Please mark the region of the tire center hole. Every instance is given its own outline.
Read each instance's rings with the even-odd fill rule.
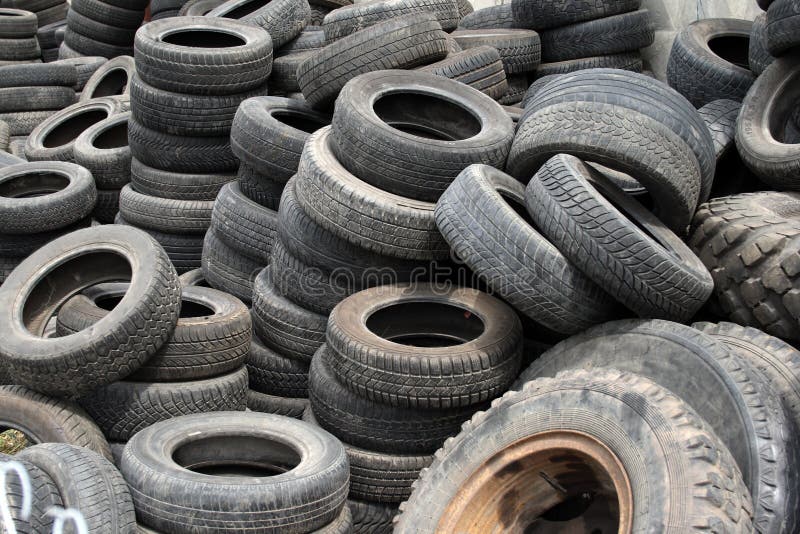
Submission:
[[[51,130],[45,137],[42,142],[44,148],[53,148],[65,145],[73,141],[84,131],[91,126],[105,119],[109,116],[108,112],[104,110],[91,109],[78,114],[66,120]]]
[[[118,69],[114,69],[106,73],[106,74],[96,86],[92,92],[92,98],[95,98],[107,96],[120,95],[124,93],[129,80],[127,70],[120,68]]]
[[[11,179],[0,184],[0,197],[21,199],[42,196],[54,193],[64,189],[69,185],[70,181],[67,177],[60,174],[41,172],[32,172],[30,171],[17,177]]]
[[[196,48],[226,48],[242,46],[247,43],[244,39],[236,35],[227,32],[209,29],[201,30],[196,30],[192,29],[171,33],[163,37],[162,40],[167,43],[182,46]]]
[[[366,325],[371,332],[380,337],[396,343],[409,346],[430,348],[455,346],[474,340],[484,332],[485,327],[483,322],[478,316],[466,309],[453,305],[434,302],[405,302],[384,307],[374,312],[367,318]]]
[[[222,15],[224,18],[235,19],[240,19],[254,12],[270,3],[271,0],[251,0],[241,5]]]
[[[749,38],[744,36],[722,36],[711,39],[708,43],[708,46],[712,52],[721,58],[727,61],[745,69],[749,69]]]
[[[291,127],[310,134],[327,125],[328,123],[304,114],[288,111],[279,111],[273,113],[272,116],[277,120]]]
[[[427,139],[446,141],[458,141],[468,139],[478,134],[483,127],[479,119],[469,110],[448,100],[432,95],[408,92],[389,93],[377,99],[373,105],[374,112],[380,119],[392,127],[405,133]]]
[[[275,476],[290,471],[300,464],[302,458],[298,451],[284,443],[260,437],[230,435],[195,439],[178,447],[171,457],[180,466],[197,473],[215,476],[230,476],[242,478]]]
[[[128,146],[128,122],[124,121],[102,131],[94,140],[93,145],[100,149],[113,149]]]

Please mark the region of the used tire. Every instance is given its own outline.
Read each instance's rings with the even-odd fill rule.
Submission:
[[[330,116],[312,109],[305,103],[290,99],[277,97],[257,97],[244,101],[236,112],[231,132],[231,147],[235,155],[252,169],[274,181],[285,182],[296,173],[303,147],[310,134],[330,123]]]
[[[246,163],[241,163],[236,177],[241,193],[246,197],[260,205],[268,209],[277,210],[283,193],[285,184],[281,181],[277,181],[268,176],[263,175]]]
[[[766,40],[767,47],[770,53],[774,56],[779,56],[794,48],[800,46],[800,38],[797,37],[800,30],[800,25],[798,22],[798,15],[800,15],[800,7],[795,0],[776,0],[770,4],[767,11]]]
[[[244,410],[247,387],[247,370],[241,366],[238,370],[218,376],[198,380],[174,382],[143,382],[121,381],[99,388],[79,400],[81,404],[103,430],[105,436],[112,441],[129,441],[140,431],[159,422],[185,415],[196,413],[211,417],[211,412]]]
[[[109,530],[123,534],[137,534],[135,511],[131,494],[122,476],[111,461],[93,451],[65,443],[45,443],[28,448],[20,453],[20,458],[33,464],[44,472],[53,480],[65,507],[80,510],[90,534],[100,534]]]
[[[71,65],[75,67],[77,75],[77,82],[74,86],[75,92],[83,91],[86,84],[96,70],[108,61],[107,59],[99,56],[89,57],[80,56],[75,58],[67,59],[60,59],[55,63],[62,64]]]
[[[794,193],[764,192],[717,198],[700,208],[694,219],[689,244],[710,271],[715,285],[715,300],[726,318],[739,324],[758,327],[771,334],[785,339],[800,340],[800,265],[797,260],[800,243],[800,223],[795,215],[800,198]]]
[[[310,14],[310,7],[307,0],[229,0],[209,12],[204,16],[211,17],[222,17],[232,19],[238,19],[243,22],[260,27],[267,31],[271,38],[275,50],[297,37],[306,25]]]
[[[654,25],[647,9],[630,12],[544,31],[540,33],[543,61],[552,62],[637,51],[651,45],[654,40]]]
[[[252,411],[256,412],[265,413],[300,419],[305,410],[309,407],[309,399],[305,398],[292,398],[275,396],[263,393],[253,390],[249,390],[247,396],[247,408]]]
[[[332,146],[335,156],[342,165],[361,180],[389,193],[433,203],[462,170],[473,163],[482,163],[495,167],[503,167],[514,136],[513,122],[497,103],[487,96],[460,83],[430,74],[395,70],[364,74],[348,82],[339,95],[331,126]]]
[[[511,3],[505,4],[495,5],[477,10],[463,17],[458,25],[458,29],[512,29],[516,26],[513,17]]]
[[[348,504],[352,515],[354,532],[362,534],[392,534],[393,526],[393,520],[397,513],[398,506],[396,504],[376,503],[374,502],[349,499]]]
[[[350,79],[367,72],[390,69],[409,69],[422,64],[442,59],[447,55],[446,36],[433,16],[429,12],[402,16],[382,22],[332,43],[316,53],[312,54],[300,64],[297,73],[298,83],[307,102],[314,108],[330,108],[339,92]]]
[[[788,420],[775,390],[751,367],[723,344],[688,326],[657,320],[645,321],[631,320],[614,322],[596,327],[557,345],[543,355],[521,374],[517,386],[535,378],[552,377],[565,370],[575,368],[593,369],[606,367],[639,374],[652,380],[681,398],[704,419],[726,445],[741,469],[743,478],[753,497],[755,522],[763,532],[781,532],[785,521],[794,522],[798,517],[791,510],[797,500],[790,496],[796,491],[795,471],[790,470],[774,470],[773,465],[796,465],[800,459],[796,449],[788,445],[790,437],[785,430]],[[693,380],[688,381],[672,372],[679,367]],[[791,532],[796,526],[786,524]]]
[[[489,46],[481,46],[450,54],[445,59],[417,69],[421,72],[427,72],[455,80],[470,86],[482,92],[493,99],[499,99],[509,90],[505,72],[497,50]]]
[[[737,123],[736,144],[743,161],[762,181],[778,190],[800,190],[800,144],[796,144],[797,140],[785,138],[786,127],[795,112],[792,103],[794,96],[800,85],[796,74],[800,66],[800,52],[778,58],[760,75],[745,97]]]
[[[454,30],[458,24],[460,18],[457,2],[453,0],[383,0],[378,2],[358,3],[337,9],[326,16],[322,26],[326,41],[330,43],[356,32],[384,21],[400,16],[418,13],[431,13],[439,23],[442,30],[449,31]]]
[[[767,16],[764,12],[754,18],[750,36],[748,54],[748,60],[750,69],[757,78],[775,59],[769,52],[767,48],[766,26]]]
[[[23,433],[28,441],[34,444],[55,442],[67,443],[92,450],[110,459],[112,457],[109,445],[98,426],[80,406],[70,401],[51,398],[22,386],[4,385],[0,387],[0,415],[4,428],[16,429]]]
[[[714,283],[710,274],[698,257],[653,215],[601,174],[596,172],[575,157],[561,154],[549,159],[530,181],[526,190],[527,208],[537,227],[569,260],[614,297],[642,317],[670,319],[681,322],[691,319],[712,293]]]
[[[541,63],[534,74],[536,78],[557,74],[563,74],[583,70],[597,68],[609,68],[625,70],[636,72],[642,72],[643,68],[642,56],[637,52],[631,52],[629,53],[624,53],[590,57],[549,63]]]
[[[2,355],[9,364],[11,377],[18,383],[55,396],[77,396],[119,379],[131,373],[158,350],[169,337],[177,321],[180,303],[180,287],[177,275],[165,253],[151,237],[136,229],[110,225],[79,230],[58,238],[32,254],[17,267],[0,287]],[[63,338],[49,339],[41,337],[47,322],[63,301],[84,288],[109,279],[130,279],[130,289],[118,306],[107,315],[107,320],[90,330]],[[26,305],[36,305],[37,313],[21,313]],[[93,261],[91,270],[84,267],[86,260]],[[98,354],[105,355],[101,364],[97,363]],[[138,267],[132,272],[131,264]]]
[[[667,78],[669,85],[676,89],[698,108],[714,100],[726,98],[741,100],[756,78],[749,69],[748,52],[752,22],[738,19],[703,19],[691,24],[678,34],[673,43],[667,66]]]
[[[227,0],[189,0],[180,8],[178,16],[203,16],[215,8],[223,4]]]
[[[130,112],[115,115],[99,122],[86,129],[75,141],[73,148],[73,153],[76,163],[84,167],[90,171],[98,188],[109,189],[119,189],[130,182],[131,154],[128,144],[128,121],[130,117]]]
[[[464,170],[443,195],[436,206],[435,215],[437,225],[457,256],[491,288],[523,314],[551,330],[566,334],[575,333],[614,316],[616,308],[612,298],[575,267],[526,220],[524,186],[512,177],[487,166],[471,166]]]
[[[605,0],[601,2],[596,2],[592,0],[575,3],[571,0],[513,0],[511,4],[513,17],[518,27],[530,28],[536,30],[540,30],[572,24],[611,16],[636,10],[640,7],[641,0]]]
[[[32,12],[19,9],[0,8],[0,38],[7,39],[28,38],[36,34],[38,26],[36,14]]]
[[[143,522],[160,530],[177,530],[189,523],[208,529],[231,529],[254,528],[264,532],[309,532],[324,526],[337,518],[345,505],[348,485],[348,466],[344,448],[329,434],[306,423],[276,416],[251,413],[220,413],[189,416],[150,427],[133,438],[123,453],[121,469],[134,494],[137,512]],[[278,476],[212,477],[185,469],[189,465],[238,465],[260,466],[271,475],[276,468],[284,473]],[[222,451],[210,445],[221,440],[227,444]],[[190,446],[169,445],[180,442]],[[244,511],[240,506],[249,503]]]
[[[609,477],[613,474],[631,482],[610,490],[611,500],[636,503],[636,514],[613,512],[575,517],[574,525],[579,531],[587,518],[593,525],[606,519],[634,530],[683,529],[686,522],[705,528],[718,528],[735,532],[748,532],[753,529],[750,518],[752,507],[749,495],[730,453],[698,415],[675,395],[645,378],[616,371],[575,371],[564,373],[555,379],[542,379],[527,384],[522,391],[507,394],[488,411],[477,414],[453,440],[449,440],[430,468],[423,472],[409,500],[403,504],[393,532],[402,534],[460,530],[464,524],[476,525],[478,529],[491,528],[506,499],[532,504],[505,515],[505,528],[520,529],[533,519],[547,531],[565,527],[563,518],[546,514],[550,505],[532,496],[552,492],[549,480],[559,480],[558,485],[566,490],[551,502],[556,505],[579,493],[569,490],[571,477],[597,472],[615,488]],[[478,478],[495,469],[512,471],[516,476],[501,489],[491,492],[498,498],[488,503],[490,482]],[[714,498],[695,490],[699,487],[714,487]],[[540,476],[540,461],[548,462],[546,475]],[[605,492],[594,482],[596,497]],[[706,453],[697,455],[698,443]]]
[[[328,348],[323,345],[312,360],[309,372],[309,395],[314,415],[318,424],[347,443],[369,450],[397,454],[422,454],[431,453],[440,447],[444,440],[457,433],[463,421],[469,418],[475,409],[454,408],[443,410],[425,410],[397,407],[374,402],[357,395],[344,386],[334,374],[331,363],[328,358]]]
[[[203,250],[202,263],[202,269],[206,280],[210,286],[232,294],[247,304],[251,303],[253,281],[258,273],[263,269],[264,265],[236,252],[221,241],[212,227],[206,234]]]
[[[57,112],[59,110],[44,110],[42,111],[14,112],[8,113],[0,113],[0,120],[7,124],[9,129],[9,135],[17,137],[22,136],[24,147],[24,140],[37,126]]]
[[[223,186],[213,206],[211,222],[215,229],[216,235],[226,244],[237,252],[265,265],[269,263],[277,232],[278,215],[276,211],[261,206],[243,195],[235,181]]]
[[[149,85],[168,91],[191,94],[225,95],[251,90],[264,84],[270,73],[272,61],[272,40],[263,29],[233,20],[211,17],[182,17],[148,23],[138,32],[134,43],[137,74]],[[210,46],[195,46],[202,43]]]
[[[486,45],[497,48],[507,74],[516,74],[534,71],[541,61],[541,47],[539,35],[535,32],[530,30],[514,29],[506,30],[500,29],[492,30],[456,30],[450,34],[463,49]]]
[[[0,462],[5,463],[13,460],[21,464],[28,476],[30,486],[27,495],[30,500],[25,514],[23,514],[26,490],[16,475],[8,478],[5,486],[6,498],[5,510],[9,513],[11,525],[15,528],[15,532],[24,533],[51,532],[53,527],[54,518],[48,513],[52,507],[62,507],[63,503],[59,491],[54,482],[46,473],[30,462],[23,460],[17,455],[0,454]]]
[[[308,398],[308,363],[295,359],[283,356],[266,346],[257,338],[253,338],[251,350],[247,360],[247,365],[249,384],[249,389],[274,396],[288,398]]]
[[[354,294],[338,304],[329,317],[326,336],[332,367],[346,386],[354,392],[377,402],[401,407],[434,408],[464,407],[490,400],[506,389],[517,373],[521,357],[521,323],[512,309],[497,299],[474,289],[456,289],[440,295],[433,287],[424,285],[406,286],[397,285],[370,289]]]
[[[132,57],[128,55],[122,55],[105,62],[98,68],[93,73],[88,79],[83,87],[80,100],[85,101],[100,97],[121,95],[125,95],[129,94],[131,80],[136,72],[136,68]]]
[[[0,88],[0,112],[18,112],[55,109],[61,109],[73,104],[78,100],[72,87],[56,86],[38,86],[36,87],[10,87]]]
[[[40,64],[33,63],[29,64],[7,66],[2,68],[3,78],[0,82],[0,87],[60,86],[71,87],[77,83],[77,71],[73,65],[56,63],[46,64]]]
[[[122,188],[120,195],[120,214],[129,223],[149,229],[168,233],[181,234],[185,233],[194,234],[204,234],[210,226],[214,201],[195,201],[167,199],[145,195],[135,192],[129,184]]]
[[[236,298],[211,288],[195,287],[182,287],[181,312],[176,326],[169,340],[135,372],[127,378],[133,381],[181,381],[207,378],[230,372],[242,366],[249,350],[252,329],[250,317],[246,307]],[[59,336],[70,335],[90,327],[106,316],[128,290],[128,284],[115,283],[95,285],[66,302],[58,312],[57,332]]]
[[[148,166],[133,157],[131,161],[131,184],[134,191],[146,195],[178,200],[195,201],[214,201],[222,187],[226,184],[235,180],[235,175],[220,173],[183,173],[166,171]]]
[[[94,208],[97,197],[97,193],[92,176],[86,169],[68,162],[47,162],[41,161],[8,166],[0,169],[0,226],[6,234],[26,234],[46,232],[64,228],[86,217]]]
[[[383,191],[360,180],[344,168],[333,155],[331,128],[326,126],[310,136],[305,146],[299,165],[295,187],[297,198],[304,211],[322,227],[344,239],[361,247],[377,253],[404,259],[441,259],[449,256],[449,248],[435,226],[433,218],[433,204],[406,198]]]
[[[25,143],[25,155],[29,161],[47,161],[51,160],[74,161],[74,154],[73,149],[75,140],[89,127],[122,111],[122,102],[112,98],[100,98],[87,102],[79,102],[56,113],[38,125],[28,137]]]
[[[161,232],[144,228],[140,228],[156,240],[163,248],[176,270],[180,274],[195,269],[199,269],[201,265],[201,260],[204,238],[204,234],[174,234]],[[126,220],[117,213],[112,220],[114,224],[131,225]]]
[[[310,362],[313,355],[325,341],[325,333],[328,317],[302,308],[276,291],[269,267],[261,271],[254,281],[252,312],[254,330],[263,343],[283,355],[306,363]]]

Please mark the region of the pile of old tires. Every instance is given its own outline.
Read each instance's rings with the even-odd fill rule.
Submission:
[[[681,31],[672,45],[665,83],[646,73],[638,50],[653,42],[653,24],[638,0],[583,3],[521,0],[477,11],[457,0],[378,0],[347,5],[347,0],[153,0],[148,23],[141,0],[72,0],[66,28],[57,21],[39,33],[37,47],[79,58],[0,67],[0,147],[31,161],[0,151],[0,435],[14,431],[16,458],[34,480],[33,515],[24,520],[19,486],[12,482],[8,510],[20,532],[50,532],[50,507],[75,508],[92,532],[545,532],[681,531],[793,533],[800,529],[800,396],[800,352],[789,344],[800,339],[800,196],[792,192],[800,174],[800,2],[761,0],[766,13],[753,22],[719,18],[697,21]]]
[[[0,8],[0,39],[2,39],[3,46],[0,52],[0,64],[5,65],[23,63],[41,62],[41,51],[37,37],[38,21],[35,13],[21,9]]]

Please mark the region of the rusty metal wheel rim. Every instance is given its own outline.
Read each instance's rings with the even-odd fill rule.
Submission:
[[[519,440],[507,446],[489,458],[471,474],[448,505],[438,523],[437,532],[529,532],[528,527],[553,508],[593,486],[607,499],[615,498],[615,514],[618,534],[632,533],[633,509],[632,492],[629,479],[623,465],[614,453],[594,437],[576,431],[548,431]],[[561,530],[551,526],[547,531],[555,534]]]

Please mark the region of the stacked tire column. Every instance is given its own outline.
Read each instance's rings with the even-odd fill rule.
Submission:
[[[62,59],[80,56],[102,56],[110,59],[122,55],[133,55],[132,47],[135,33],[143,20],[148,0],[120,0],[109,2],[102,0],[73,0],[67,15],[67,25],[59,56]]]
[[[200,268],[204,237],[210,225],[214,199],[224,184],[234,179],[238,163],[231,150],[229,138],[232,120],[239,105],[246,98],[266,92],[265,82],[270,73],[272,47],[269,35],[263,30],[231,20],[196,17],[180,17],[148,23],[136,36],[136,74],[131,83],[131,120],[128,127],[129,143],[132,157],[131,184],[122,189],[120,197],[121,221],[147,230],[164,246],[179,272]],[[249,302],[249,297],[241,293],[232,294]],[[211,233],[206,239],[212,243],[216,238]]]
[[[0,8],[0,65],[6,65],[20,63],[32,63],[41,62],[41,50],[36,36],[38,27],[37,17],[33,12],[20,9],[14,9]]]

